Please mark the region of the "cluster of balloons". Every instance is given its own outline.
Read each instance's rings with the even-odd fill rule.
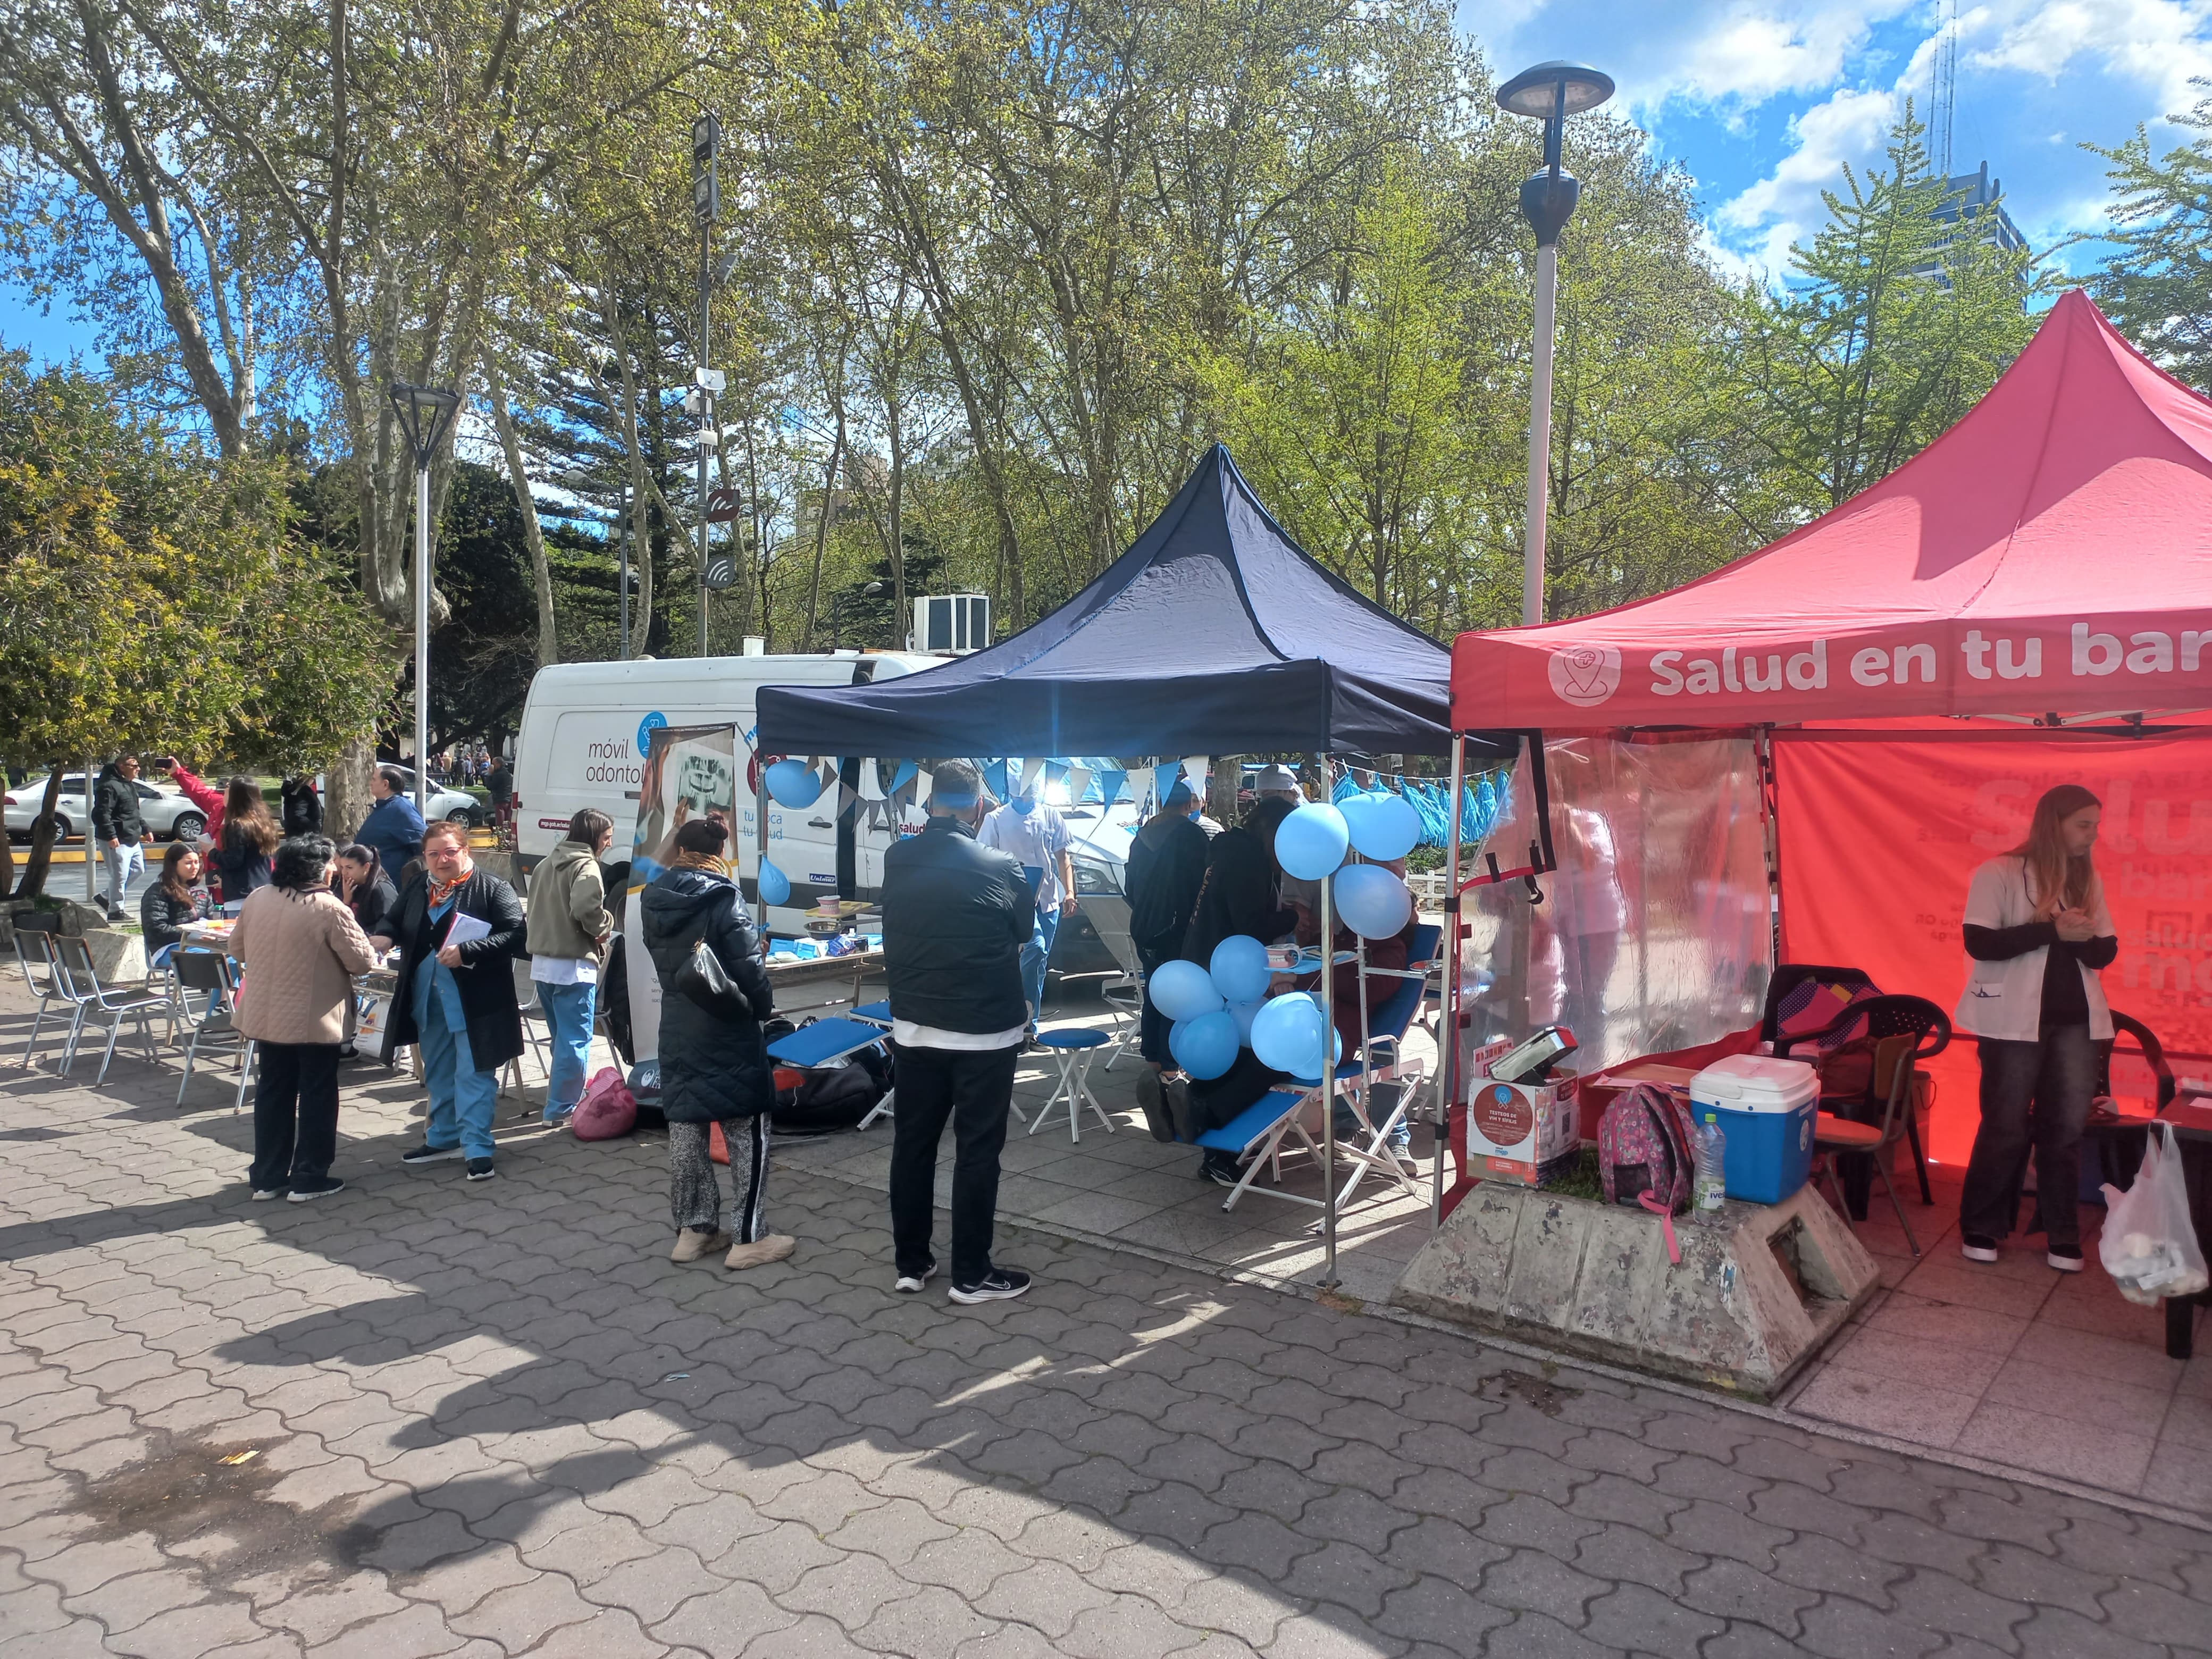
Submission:
[[[1318,1002],[1304,992],[1269,998],[1265,997],[1272,973],[1265,945],[1251,935],[1234,935],[1220,942],[1206,967],[1183,958],[1165,963],[1149,977],[1148,991],[1154,1006],[1172,1021],[1169,1045],[1176,1061],[1195,1079],[1221,1077],[1234,1065],[1240,1048],[1250,1047],[1263,1064],[1296,1077],[1310,1078],[1319,1073],[1325,1025]]]
[[[1420,816],[1410,802],[1389,792],[1352,795],[1340,804],[1310,803],[1292,811],[1276,830],[1276,859],[1287,873],[1308,881],[1334,878],[1333,891],[1336,913],[1354,933],[1366,938],[1388,938],[1401,932],[1411,916],[1411,897],[1403,882],[1381,864],[1404,857],[1420,839]],[[1376,863],[1345,866],[1348,849]]]

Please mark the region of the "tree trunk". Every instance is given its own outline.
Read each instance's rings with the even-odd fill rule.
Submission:
[[[43,795],[40,812],[33,824],[32,844],[16,897],[35,897],[42,893],[55,841],[56,817],[63,774],[58,766],[51,772]],[[84,830],[87,858],[93,857],[94,843],[88,822]],[[88,781],[88,798],[92,785]]]
[[[631,482],[633,568],[638,583],[632,611],[631,657],[643,656],[650,635],[653,588],[653,566],[647,478],[636,417],[637,382],[611,288],[602,289],[602,312],[618,368],[623,400],[622,431]]]
[[[811,651],[813,647],[828,532],[834,508],[836,481],[842,463],[846,434],[845,407],[842,391],[842,368],[841,364],[841,387],[834,401],[836,424],[830,459],[825,469],[823,497],[817,514],[811,574],[810,580],[801,651]]]
[[[357,738],[348,740],[334,765],[325,772],[325,831],[340,848],[349,843],[367,815],[371,803],[370,778],[374,765],[373,744],[368,738]]]
[[[502,447],[531,560],[538,613],[537,665],[540,669],[560,662],[550,567],[523,452],[496,368],[486,362],[487,380],[496,431]]]
[[[1206,793],[1206,812],[1224,826],[1233,826],[1238,822],[1237,804],[1238,787],[1242,775],[1242,756],[1217,756],[1212,757],[1212,765]]]

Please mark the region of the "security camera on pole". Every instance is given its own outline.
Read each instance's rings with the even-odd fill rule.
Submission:
[[[1551,61],[1528,69],[1500,86],[1495,97],[1501,109],[1544,121],[1544,166],[1521,185],[1519,205],[1536,235],[1537,252],[1534,362],[1524,550],[1523,623],[1544,622],[1546,515],[1557,289],[1557,240],[1579,200],[1580,183],[1560,166],[1565,117],[1596,108],[1613,96],[1614,82],[1601,71],[1562,61]]]
[[[701,579],[699,602],[699,654],[708,655],[708,590],[734,584],[734,561],[710,561],[708,549],[709,523],[708,454],[716,442],[713,399],[725,388],[726,375],[708,367],[710,353],[711,238],[720,211],[718,165],[720,131],[718,118],[708,111],[696,119],[692,131],[692,197],[702,242],[698,276],[700,362],[695,372],[695,386],[684,398],[685,412],[699,419],[696,441],[698,513],[698,560]]]
[[[428,623],[431,568],[431,538],[429,522],[430,465],[458,407],[459,397],[453,391],[393,382],[387,391],[390,400],[409,447],[416,469],[416,543],[414,581],[416,635],[414,757],[415,797],[417,811],[427,818],[428,780]]]

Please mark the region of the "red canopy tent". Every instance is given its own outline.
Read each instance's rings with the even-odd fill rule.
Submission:
[[[1458,729],[1543,728],[1547,733],[1753,728],[1771,741],[1783,960],[1858,965],[1887,990],[1917,994],[1949,1009],[1965,977],[1958,923],[1971,869],[2019,841],[2036,795],[2063,780],[2087,783],[2106,804],[2099,860],[2123,942],[2107,992],[2184,1055],[2212,1056],[2212,734],[2201,711],[2212,709],[2212,404],[2149,364],[2078,291],[2061,299],[2014,365],[1970,413],[1911,464],[1773,545],[1685,586],[1603,614],[1458,638],[1454,649],[1452,714]],[[1949,1055],[1932,1150],[1962,1160],[1973,1132],[1971,1044]]]
[[[1883,715],[2063,714],[2204,708],[2212,696],[2212,405],[2151,365],[2075,290],[2061,298],[2019,360],[1968,415],[1912,462],[1796,532],[1692,584],[1608,611],[1554,623],[1460,636],[1454,647],[1453,709],[1460,726],[1560,728],[1764,724]]]

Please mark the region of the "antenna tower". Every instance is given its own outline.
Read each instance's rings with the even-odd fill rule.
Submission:
[[[1948,179],[1953,172],[1956,92],[1958,24],[1958,0],[1947,0],[1944,23],[1939,34],[1932,65],[1933,91],[1930,120],[1932,145],[1939,178]]]

